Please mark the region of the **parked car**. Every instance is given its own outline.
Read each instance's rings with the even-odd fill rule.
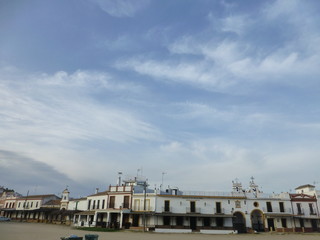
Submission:
[[[7,217],[1,216],[0,217],[0,221],[11,221],[11,219]]]

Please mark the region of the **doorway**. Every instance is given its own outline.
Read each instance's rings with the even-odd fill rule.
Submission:
[[[245,233],[247,232],[246,228],[246,224],[244,216],[241,212],[235,212],[233,215],[233,227],[235,231],[236,229],[238,233]]]
[[[258,210],[253,210],[255,211],[252,211],[251,215],[252,229],[258,232],[263,232],[265,231],[264,227],[263,216],[262,212]]]
[[[195,217],[190,217],[190,227],[192,230],[196,230],[197,228],[197,218]]]

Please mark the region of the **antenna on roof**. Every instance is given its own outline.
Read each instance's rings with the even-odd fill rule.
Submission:
[[[122,183],[121,177],[122,173],[120,170],[118,173],[118,186],[121,186],[121,181]]]
[[[162,172],[162,181],[160,186],[160,190],[162,190],[164,179],[164,175],[167,174],[166,172]]]

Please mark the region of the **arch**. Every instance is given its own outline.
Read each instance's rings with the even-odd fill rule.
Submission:
[[[240,233],[245,233],[247,232],[246,228],[246,224],[245,215],[241,212],[238,211],[233,214],[233,220],[232,218],[233,226],[234,230],[237,230],[239,234]]]
[[[259,210],[256,209],[251,212],[251,217],[252,229],[258,232],[264,232],[265,230],[264,224],[264,220],[263,213]]]

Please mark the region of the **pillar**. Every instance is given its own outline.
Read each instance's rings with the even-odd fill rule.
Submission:
[[[121,210],[120,215],[119,228],[122,229],[123,219],[123,210],[122,212]]]

